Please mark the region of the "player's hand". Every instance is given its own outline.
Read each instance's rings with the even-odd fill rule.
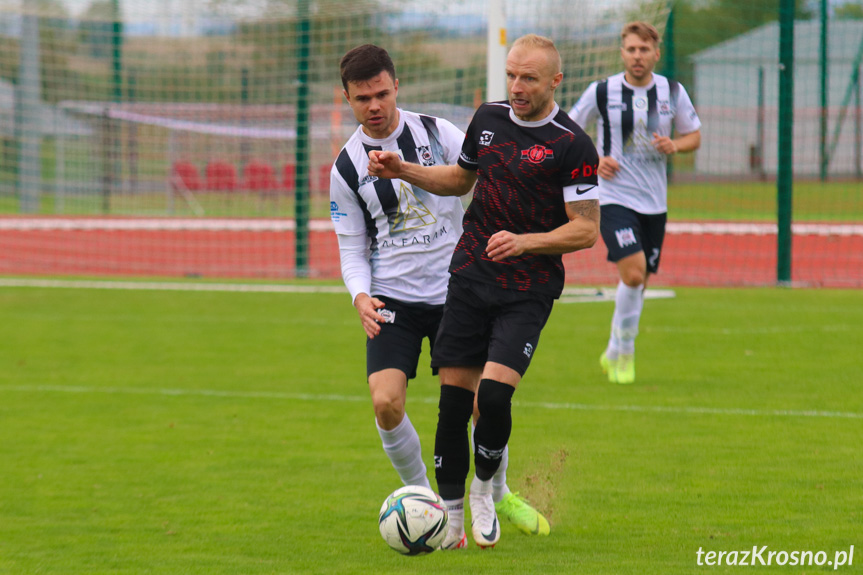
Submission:
[[[369,175],[389,179],[395,179],[400,177],[402,166],[402,161],[400,157],[397,153],[390,151],[371,150],[369,153],[369,162],[368,171]]]
[[[612,156],[603,156],[605,157],[600,157],[597,172],[600,177],[607,180],[611,180],[620,169],[619,163]]]
[[[666,136],[661,136],[657,133],[653,132],[653,145],[656,150],[665,155],[671,155],[677,153],[678,150],[676,145],[672,139]]]
[[[385,304],[380,300],[361,292],[354,301],[354,305],[357,310],[363,327],[368,337],[372,339],[379,334],[381,329],[380,324],[386,321],[378,312],[377,310],[384,308]]]
[[[489,240],[485,252],[493,261],[498,262],[510,257],[515,257],[524,253],[525,249],[522,236],[506,231],[499,231],[492,235]]]

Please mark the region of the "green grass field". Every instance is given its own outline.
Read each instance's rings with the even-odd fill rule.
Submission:
[[[678,289],[676,299],[647,301],[638,346],[638,382],[628,388],[604,382],[596,361],[606,341],[612,303],[558,304],[546,329],[532,366],[515,396],[509,483],[548,514],[553,526],[549,538],[529,538],[505,524],[498,548],[405,558],[386,548],[377,531],[376,516],[385,496],[400,485],[380,446],[364,379],[364,335],[345,294],[283,294],[16,288],[0,289],[0,574],[451,574],[647,574],[736,573],[741,567],[698,567],[696,552],[745,550],[766,545],[772,551],[824,551],[829,559],[855,545],[854,563],[838,571],[857,574],[863,570],[863,506],[861,500],[863,413],[859,350],[863,335],[863,291],[764,289]],[[431,466],[438,383],[424,368],[409,390],[409,413],[423,440],[425,460]],[[760,567],[758,573],[821,573],[833,567]]]

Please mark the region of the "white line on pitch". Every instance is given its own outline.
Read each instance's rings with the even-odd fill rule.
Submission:
[[[215,397],[226,398],[267,399],[326,402],[349,402],[353,403],[370,401],[366,395],[284,393],[280,392],[213,390],[202,389],[130,388],[44,385],[0,385],[0,391],[23,392],[55,392],[85,394],[118,394],[164,396]],[[707,415],[814,418],[847,419],[863,419],[863,413],[816,410],[782,410],[734,408],[721,408],[689,406],[601,405],[575,403],[530,402],[514,401],[514,405],[522,407],[555,410],[590,411]],[[411,401],[435,405],[439,399],[435,397],[414,397]]]

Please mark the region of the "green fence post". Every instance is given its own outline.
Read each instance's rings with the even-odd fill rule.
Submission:
[[[819,55],[820,77],[820,131],[819,135],[820,149],[820,180],[824,182],[827,178],[827,174],[830,158],[827,151],[828,113],[828,25],[827,0],[820,0],[820,44]]]
[[[310,198],[309,187],[310,180],[309,175],[310,148],[309,129],[309,95],[310,11],[309,0],[299,0],[297,8],[298,13],[297,34],[297,49],[298,53],[297,72],[298,95],[297,108],[296,137],[296,191],[295,195],[296,249],[296,277],[308,277],[309,233],[309,202]]]
[[[674,26],[675,22],[674,4],[672,2],[669,11],[665,33],[664,42],[665,46],[664,51],[665,62],[662,74],[670,79],[676,79],[677,74],[676,65]],[[667,165],[667,178],[670,183],[673,179],[674,167],[673,157],[669,155]]]
[[[793,95],[794,83],[794,26],[795,0],[780,0],[779,83],[778,165],[777,170],[777,285],[790,285],[791,281],[792,229],[793,143],[794,101]]]

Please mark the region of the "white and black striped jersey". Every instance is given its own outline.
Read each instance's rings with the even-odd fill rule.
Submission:
[[[448,269],[453,250],[462,232],[463,207],[460,198],[437,196],[401,180],[382,179],[368,175],[369,150],[395,151],[406,161],[426,165],[456,164],[465,135],[449,121],[399,109],[399,126],[389,137],[380,140],[371,138],[359,127],[342,149],[331,170],[330,187],[331,217],[339,241],[343,277],[353,299],[360,292],[386,296],[406,302],[444,304],[449,276]],[[360,246],[362,258],[351,252],[351,246]]]
[[[673,124],[679,134],[687,134],[700,129],[701,122],[683,85],[654,73],[652,83],[643,87],[632,86],[624,80],[625,73],[621,72],[602,81],[592,83],[569,112],[570,117],[583,128],[593,120],[597,120],[597,146],[600,156],[610,156],[619,162],[620,169],[611,181],[599,177],[600,203],[622,205],[643,214],[667,213],[667,156],[657,151],[652,144],[654,134],[671,137]]]

